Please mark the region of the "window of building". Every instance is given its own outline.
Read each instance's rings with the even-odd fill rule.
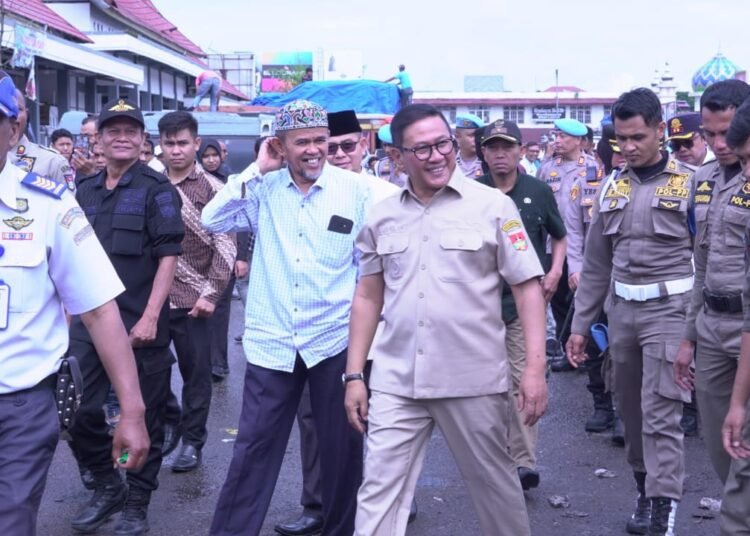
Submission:
[[[591,123],[591,106],[570,106],[570,117],[579,121],[585,124]]]
[[[519,105],[511,105],[509,106],[503,106],[503,119],[507,121],[512,121],[518,124],[524,123],[524,107]]]
[[[490,123],[490,112],[489,107],[485,106],[474,106],[468,108],[468,113],[476,115],[486,123]],[[455,122],[455,116],[454,119]]]
[[[457,111],[455,106],[451,107],[444,107],[440,108],[441,112],[446,119],[451,125],[455,124]]]

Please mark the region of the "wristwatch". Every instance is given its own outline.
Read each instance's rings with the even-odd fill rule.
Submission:
[[[342,374],[342,384],[345,386],[348,382],[360,380],[364,382],[365,380],[364,375],[361,371],[357,373],[347,374],[346,373]]]

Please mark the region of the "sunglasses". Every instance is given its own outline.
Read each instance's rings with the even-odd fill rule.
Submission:
[[[328,143],[328,155],[332,156],[338,153],[339,146],[343,152],[348,154],[353,152],[357,149],[358,142],[354,141],[345,141],[339,144],[337,143]]]
[[[670,145],[671,149],[675,152],[679,151],[683,147],[689,150],[693,148],[694,141],[691,137],[690,139],[680,140],[670,140]]]

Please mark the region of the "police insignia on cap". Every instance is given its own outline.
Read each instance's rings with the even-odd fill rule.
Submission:
[[[135,109],[134,107],[125,103],[124,99],[120,99],[116,104],[107,111],[116,112],[123,112],[134,111]]]
[[[683,131],[683,127],[682,123],[679,118],[673,118],[670,123],[670,127],[672,131],[673,134],[681,134]]]

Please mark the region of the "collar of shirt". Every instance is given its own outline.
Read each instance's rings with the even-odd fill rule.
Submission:
[[[441,194],[448,189],[457,193],[460,197],[464,197],[464,191],[466,183],[469,179],[465,177],[458,167],[456,166],[446,186],[442,188],[434,194],[433,199]],[[408,196],[410,196],[419,203],[422,204],[412,187],[411,179],[407,180],[404,188],[401,193],[401,202],[403,203]]]
[[[136,160],[131,166],[123,175],[117,183],[116,188],[128,186],[132,181],[133,176],[134,172],[134,168],[140,164],[140,160]],[[106,168],[100,172],[96,179],[95,186],[97,188],[101,188],[105,186],[107,174]]]
[[[10,209],[15,210],[17,205],[18,184],[23,178],[24,174],[20,174],[14,173],[13,164],[6,158],[5,163],[0,174],[0,200]]]

